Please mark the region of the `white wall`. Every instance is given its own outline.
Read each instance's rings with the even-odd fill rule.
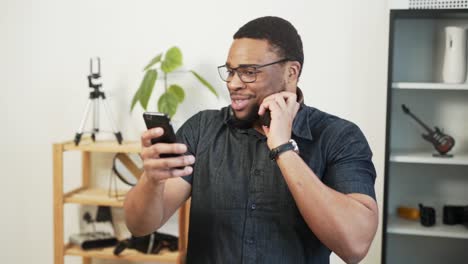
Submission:
[[[71,139],[78,127],[89,91],[86,80],[89,57],[101,56],[104,86],[116,119],[126,139],[137,139],[143,128],[140,108],[130,115],[129,110],[130,100],[142,77],[142,69],[151,57],[173,45],[177,45],[182,49],[186,68],[195,69],[217,86],[222,98],[217,100],[193,81],[189,96],[196,103],[183,105],[176,118],[183,120],[195,112],[207,108],[218,108],[228,103],[228,97],[223,84],[218,79],[215,66],[224,62],[234,32],[247,21],[263,15],[278,15],[290,20],[298,29],[304,41],[305,62],[301,84],[308,104],[356,122],[365,133],[375,154],[374,160],[378,173],[376,188],[379,205],[382,210],[385,122],[388,16],[386,1],[361,0],[319,1],[175,1],[56,1],[52,0],[34,1],[1,0],[0,5],[0,125],[0,156],[3,187],[0,193],[2,234],[0,241],[0,256],[3,263],[52,263],[53,250],[52,239],[52,143]],[[381,233],[380,227],[374,243],[365,263],[380,263]],[[72,211],[67,217],[77,217]],[[332,263],[340,263],[335,256]]]

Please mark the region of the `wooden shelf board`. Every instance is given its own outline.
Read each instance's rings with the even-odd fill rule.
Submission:
[[[91,205],[96,205],[118,207],[123,207],[123,199],[126,191],[118,190],[120,195],[118,199],[115,197],[110,197],[107,189],[93,188],[80,188],[71,191],[64,195],[64,203],[73,203]]]
[[[167,250],[162,250],[160,254],[144,254],[139,252],[135,250],[129,249],[124,250],[118,257],[113,254],[114,247],[110,247],[106,248],[89,250],[84,250],[77,246],[69,244],[65,245],[65,246],[65,255],[88,257],[103,259],[121,260],[138,261],[148,261],[169,262],[173,263],[176,262],[179,255],[179,251],[171,252]]]
[[[140,142],[136,141],[125,141],[120,145],[115,141],[99,141],[93,142],[90,138],[86,138],[81,140],[80,144],[77,147],[73,141],[64,142],[64,150],[75,150],[95,152],[114,153],[139,153],[141,150]]]
[[[438,164],[455,165],[468,165],[468,153],[457,153],[453,154],[454,156],[450,158],[434,157],[431,155],[436,152],[424,151],[409,151],[393,150],[390,155],[390,162],[411,163]]]
[[[392,84],[392,88],[395,89],[411,89],[432,90],[467,90],[468,92],[468,83],[454,84],[441,83],[419,82],[393,82]]]
[[[388,218],[387,232],[393,234],[415,235],[422,236],[440,237],[453,238],[468,239],[468,228],[462,225],[444,225],[441,219],[436,219],[436,225],[431,227],[426,227],[421,225],[419,221],[412,221],[400,218],[393,215]]]

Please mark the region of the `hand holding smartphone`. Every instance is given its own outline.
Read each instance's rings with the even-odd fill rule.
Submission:
[[[184,156],[186,149],[174,148],[162,145],[154,146],[153,150],[149,149],[146,142],[146,148],[143,148],[142,154],[142,159],[154,159],[154,150],[158,149],[159,158],[167,158],[166,162],[152,163],[152,164],[145,173],[150,177],[156,179],[165,179],[171,177],[176,177],[187,176],[192,172],[192,168],[195,158],[191,155]],[[144,120],[148,130],[158,127],[163,129],[164,133],[158,137],[154,137],[153,133],[144,132],[147,141],[149,134],[151,134],[151,144],[156,144],[161,143],[170,144],[174,146],[177,142],[176,134],[175,134],[169,118],[166,114],[157,112],[145,112],[143,115]],[[172,149],[172,152],[167,150]]]
[[[146,112],[142,114],[147,128],[150,129],[160,127],[164,130],[164,134],[160,137],[151,139],[151,144],[162,143],[176,143],[176,136],[175,134],[169,118],[166,114],[158,112]],[[169,157],[173,157],[182,156],[179,154],[160,154],[161,158]]]

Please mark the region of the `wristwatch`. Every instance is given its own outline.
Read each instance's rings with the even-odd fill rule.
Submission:
[[[270,150],[269,156],[271,160],[276,160],[277,157],[282,153],[286,151],[292,150],[298,154],[299,154],[299,149],[297,143],[292,139],[291,138],[288,142]]]

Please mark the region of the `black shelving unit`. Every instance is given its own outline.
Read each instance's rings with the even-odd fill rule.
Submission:
[[[422,263],[426,264],[437,263],[468,263],[468,228],[462,225],[450,226],[443,224],[441,219],[443,204],[468,205],[468,83],[458,84],[444,84],[441,80],[441,76],[444,48],[444,26],[463,26],[468,28],[468,9],[455,9],[437,10],[427,9],[425,10],[390,10],[389,65],[388,69],[385,168],[382,256],[382,263]],[[401,110],[401,104],[405,104],[430,126],[436,125],[444,128],[446,132],[456,138],[456,145],[453,150],[454,158],[436,158],[431,155],[435,152],[432,146],[421,138],[422,129]],[[418,202],[436,208],[437,221],[434,227],[424,227],[417,221],[404,220],[396,216],[396,207],[401,206],[408,206],[417,208]]]

